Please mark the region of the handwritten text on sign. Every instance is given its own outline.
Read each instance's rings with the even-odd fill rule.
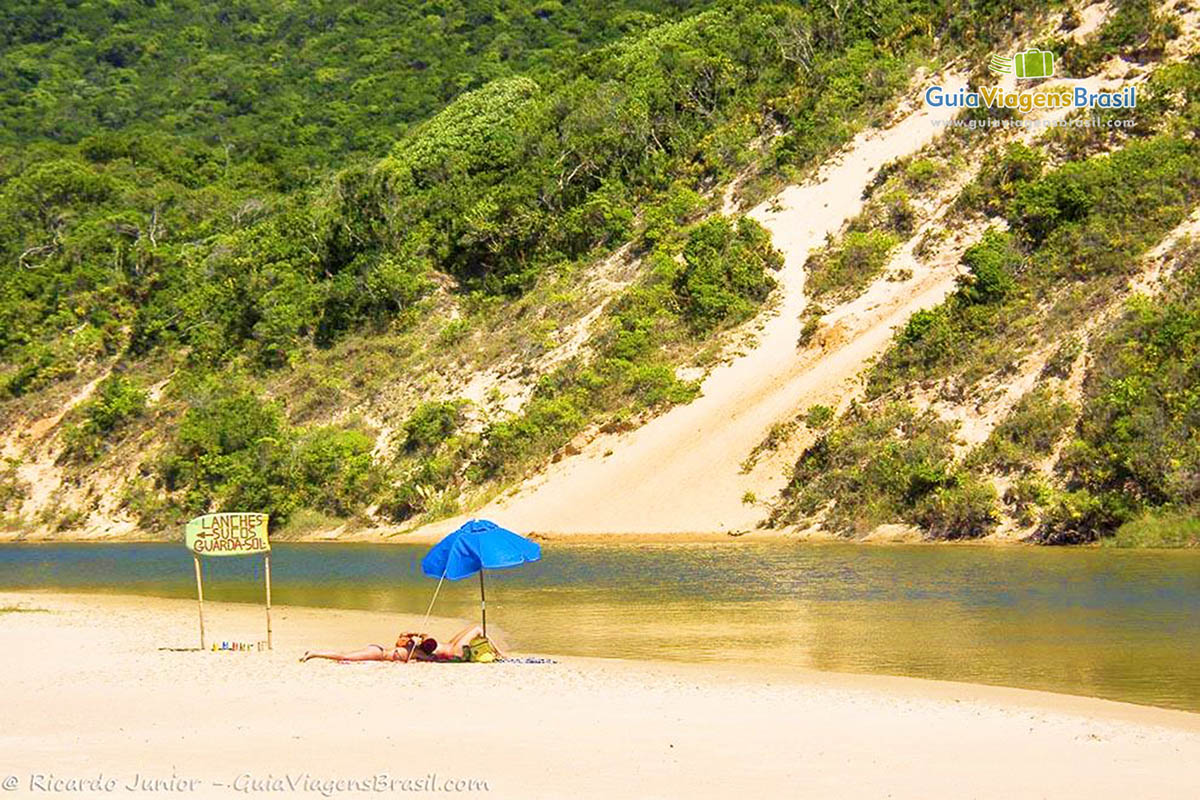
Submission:
[[[270,551],[268,539],[268,515],[263,513],[239,513],[206,514],[188,521],[185,530],[185,545],[196,554],[210,556],[227,556],[263,553]]]

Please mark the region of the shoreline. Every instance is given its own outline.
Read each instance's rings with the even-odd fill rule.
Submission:
[[[694,674],[736,679],[764,680],[805,685],[819,684],[850,689],[874,689],[925,698],[963,698],[1008,703],[1051,711],[1087,712],[1116,720],[1148,722],[1200,733],[1200,711],[1190,711],[1086,695],[1010,686],[880,673],[828,671],[797,666],[756,663],[743,665],[722,661],[691,661],[585,656],[557,653],[516,651],[513,656],[551,659],[565,664],[618,665],[641,671]],[[10,613],[55,613],[55,609],[25,608],[24,604],[46,599],[50,605],[75,607],[89,603],[116,612],[153,605],[182,617],[196,618],[196,599],[114,592],[25,589],[21,590],[0,590],[0,620],[14,605],[18,610]],[[272,615],[299,620],[303,628],[329,635],[332,623],[343,624],[352,622],[352,631],[364,624],[417,627],[420,614],[324,606],[272,605]],[[241,617],[263,614],[260,603],[205,600],[206,615],[211,610]],[[473,623],[470,619],[430,615],[428,628],[462,627]],[[181,652],[195,648],[168,647]]]
[[[25,606],[26,613],[0,613],[0,631],[9,645],[0,655],[9,690],[0,770],[20,777],[37,770],[58,775],[177,776],[213,784],[199,796],[224,797],[245,794],[212,786],[238,775],[288,774],[302,770],[320,778],[379,773],[482,778],[491,797],[723,797],[758,792],[816,797],[1178,797],[1200,792],[1200,777],[1191,766],[1200,756],[1200,714],[1055,693],[908,678],[738,665],[551,656],[554,663],[474,665],[296,662],[303,649],[320,646],[357,647],[420,621],[413,615],[286,606],[273,608],[276,647],[272,653],[199,652],[195,600],[0,591],[0,607]],[[261,633],[262,609],[251,604],[206,603],[210,636],[240,640]],[[428,624],[435,635],[461,622],[439,617]],[[49,644],[69,641],[71,658]]]
[[[942,547],[1049,548],[1068,550],[1096,549],[1102,546],[1099,542],[1067,545],[1043,545],[1007,537],[942,540],[908,537],[873,536],[866,538],[845,538],[827,534],[799,534],[789,531],[773,530],[741,533],[711,532],[645,533],[560,533],[533,531],[523,534],[535,541],[557,545],[599,545],[785,543],[812,545],[849,545],[869,547],[914,546]],[[384,528],[370,528],[347,532],[327,531],[297,535],[273,534],[271,540],[273,544],[356,544],[372,545],[433,544],[456,528],[433,523],[416,529],[401,531]],[[177,536],[125,532],[111,535],[104,532],[0,530],[0,544],[182,544],[182,528]],[[1188,550],[1197,548],[1181,547],[1138,547],[1129,550]]]

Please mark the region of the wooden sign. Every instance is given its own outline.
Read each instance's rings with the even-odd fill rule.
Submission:
[[[237,512],[203,515],[188,522],[185,529],[185,545],[196,554],[206,556],[234,556],[269,552],[268,529],[268,515],[264,513]]]
[[[270,548],[268,537],[268,514],[255,512],[233,512],[204,515],[190,520],[185,526],[185,544],[193,554],[195,574],[197,585],[200,632],[200,649],[205,650],[205,634],[201,556],[230,556],[263,554],[264,560],[266,631],[267,648],[272,650]]]

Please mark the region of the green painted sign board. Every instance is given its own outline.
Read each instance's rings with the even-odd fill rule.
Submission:
[[[204,515],[193,519],[187,523],[185,530],[185,543],[189,550],[198,555],[207,556],[235,556],[270,552],[270,545],[268,539],[268,514],[252,512],[236,512]]]
[[[266,624],[266,643],[269,650],[272,646],[270,547],[268,536],[268,514],[256,512],[228,512],[200,516],[189,521],[185,527],[185,544],[193,556],[198,599],[200,638],[200,651],[204,650],[206,646],[201,556],[234,556],[263,554]]]

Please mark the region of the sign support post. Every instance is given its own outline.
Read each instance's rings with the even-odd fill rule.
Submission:
[[[267,649],[272,651],[271,601],[271,587],[270,558],[269,553],[265,553],[264,559],[265,595],[266,625],[266,633]]]
[[[247,555],[262,553],[264,557],[266,630],[266,643],[268,651],[272,649],[270,566],[270,546],[268,538],[268,514],[251,512],[235,512],[204,515],[188,521],[185,530],[185,544],[193,554],[199,609],[200,633],[200,649],[206,649],[204,618],[201,555],[213,557]]]
[[[202,577],[200,556],[193,554],[198,594],[199,623],[200,627],[200,649],[205,650],[205,635],[203,601]]]

